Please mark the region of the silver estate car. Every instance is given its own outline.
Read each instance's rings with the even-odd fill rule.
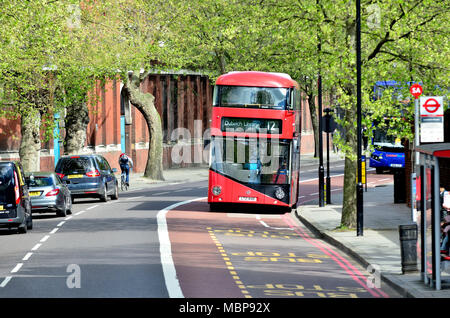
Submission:
[[[33,172],[31,173],[27,173],[26,181],[28,185],[31,202],[32,212],[47,212],[56,211],[58,216],[66,216],[66,214],[71,212],[72,206],[71,193],[67,186],[55,172]]]

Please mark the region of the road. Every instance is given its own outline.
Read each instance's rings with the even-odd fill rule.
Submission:
[[[34,229],[23,235],[0,229],[0,297],[86,298],[166,298],[170,297],[205,298],[316,298],[368,298],[399,297],[394,291],[384,285],[380,288],[370,288],[367,283],[368,272],[342,252],[316,237],[290,213],[240,209],[210,213],[206,201],[207,185],[206,181],[166,185],[155,188],[135,190],[120,194],[119,200],[101,203],[97,200],[81,199],[76,201],[72,214],[62,219],[52,214],[34,214]],[[317,172],[305,166],[300,188],[301,202],[317,200]],[[334,176],[332,182],[337,192],[342,182],[342,176]],[[336,162],[333,175],[343,174],[343,163]],[[381,175],[377,180],[390,180],[393,176]]]

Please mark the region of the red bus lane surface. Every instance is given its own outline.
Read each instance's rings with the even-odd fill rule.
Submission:
[[[334,247],[317,238],[289,213],[250,209],[247,205],[235,207],[231,210],[209,212],[206,198],[180,205],[166,213],[166,217],[173,261],[180,288],[185,298],[266,298],[276,297],[291,298],[381,298],[389,296],[379,289],[367,286],[369,273]],[[368,181],[372,186],[392,181],[392,175],[368,175]],[[317,191],[314,187],[302,187],[305,197],[304,202],[309,195],[305,190]],[[341,177],[335,177],[336,187]]]

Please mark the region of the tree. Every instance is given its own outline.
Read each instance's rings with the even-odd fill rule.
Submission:
[[[54,66],[53,61],[60,52],[61,44],[58,40],[61,36],[60,24],[64,14],[64,7],[59,3],[48,5],[42,1],[32,1],[24,3],[19,1],[10,1],[2,4],[0,11],[0,22],[2,26],[0,30],[0,69],[2,89],[0,114],[11,119],[20,118],[22,136],[19,153],[24,169],[30,171],[39,170],[39,153],[41,149],[41,128],[44,128],[44,138],[48,138],[53,128],[53,115],[60,108],[55,98],[56,84],[57,80],[54,75]]]
[[[376,80],[393,79],[405,83],[410,80],[426,82],[429,87],[439,82],[443,85],[448,85],[448,79],[445,75],[448,70],[448,47],[444,47],[442,52],[436,44],[443,44],[448,34],[448,24],[446,16],[449,10],[448,3],[432,1],[411,1],[407,2],[390,0],[377,2],[381,20],[380,25],[374,28],[366,23],[373,13],[368,9],[370,2],[363,2],[362,39],[364,112],[369,115],[380,115],[381,102],[371,103],[372,86]],[[347,1],[336,1],[332,4],[320,2],[323,19],[322,29],[325,41],[326,63],[330,68],[327,78],[337,86],[340,106],[345,110],[344,120],[340,123],[344,126],[346,134],[341,146],[345,154],[344,198],[341,226],[354,228],[356,224],[356,151],[355,98],[356,94],[354,45],[355,27],[355,14],[354,5],[349,6]],[[412,138],[410,126],[400,125],[392,132],[400,136]],[[397,118],[401,118],[399,108],[388,102],[383,111],[389,110],[397,113]],[[410,106],[406,114],[408,119],[413,116],[413,110]],[[417,49],[419,47],[427,47],[427,54]],[[370,124],[374,116],[368,116],[368,123]]]
[[[177,36],[177,41],[173,40],[172,45],[182,49],[185,62],[189,61],[201,69],[215,70],[215,74],[233,70],[252,69],[270,71],[283,71],[292,75],[303,84],[306,79],[314,79],[318,71],[317,36],[321,37],[322,45],[320,56],[324,90],[336,94],[336,102],[344,112],[344,118],[340,122],[344,133],[337,142],[345,157],[344,196],[341,226],[353,228],[356,224],[356,174],[357,170],[356,145],[356,63],[355,51],[356,19],[355,3],[345,0],[327,1],[313,0],[305,1],[291,0],[280,3],[271,0],[259,1],[226,1],[216,0],[207,2],[199,1],[179,8],[185,12],[181,19],[176,19],[173,34]],[[448,87],[448,46],[445,41],[448,37],[448,4],[444,1],[419,0],[406,2],[397,0],[385,0],[374,3],[368,0],[362,2],[363,109],[366,115],[365,122],[368,127],[376,115],[388,111],[400,113],[390,102],[381,107],[381,102],[373,102],[371,98],[373,84],[379,79],[394,79],[401,82],[413,80],[427,82],[428,88],[439,82],[441,86]],[[393,133],[411,138],[410,126],[402,124],[393,129]],[[410,119],[413,113],[411,107],[406,112]]]
[[[147,163],[144,174],[145,177],[161,180],[163,179],[162,153],[162,129],[161,120],[154,104],[154,97],[150,94],[141,92],[141,84],[154,66],[152,61],[165,59],[159,38],[164,21],[160,20],[160,14],[157,4],[144,1],[111,0],[106,2],[99,2],[82,9],[79,27],[74,30],[72,37],[77,41],[78,47],[76,54],[83,57],[81,61],[87,61],[88,65],[79,65],[79,74],[84,74],[80,71],[87,69],[92,71],[82,78],[88,79],[111,78],[119,76],[124,84],[123,89],[132,105],[140,111],[147,122],[150,138]],[[88,91],[83,92],[91,87],[92,82],[84,81],[85,85],[79,85],[81,94],[73,94],[73,109],[81,109],[86,113],[86,103],[83,97],[87,95]],[[79,115],[74,115],[74,132],[85,130],[86,121],[83,123]]]

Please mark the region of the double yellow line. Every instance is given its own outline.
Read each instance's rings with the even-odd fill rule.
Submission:
[[[219,240],[218,240],[211,227],[207,227],[208,232],[219,251],[224,261],[226,266],[234,281],[238,287],[241,291],[245,298],[252,298],[252,297],[241,280],[236,271],[228,255]]]

